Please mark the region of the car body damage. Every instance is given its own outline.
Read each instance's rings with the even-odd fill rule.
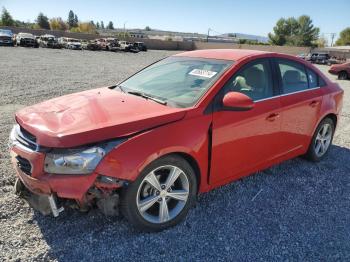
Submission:
[[[17,193],[24,195],[32,206],[45,214],[51,213],[56,217],[65,207],[73,207],[85,211],[97,206],[107,216],[118,216],[119,208],[129,221],[137,227],[149,231],[157,231],[176,224],[183,218],[194,203],[197,194],[210,190],[296,156],[305,155],[312,161],[319,161],[327,152],[332,140],[342,106],[343,90],[328,79],[310,63],[288,55],[248,50],[201,50],[180,54],[167,58],[147,67],[118,85],[85,91],[56,98],[19,110],[15,116],[17,123],[12,130],[9,143],[13,165],[18,176]]]

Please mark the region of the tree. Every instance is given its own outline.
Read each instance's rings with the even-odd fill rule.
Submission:
[[[92,25],[91,22],[83,22],[79,23],[77,27],[71,28],[70,32],[75,32],[90,33],[94,33],[92,34],[96,33],[96,29],[95,25]]]
[[[343,31],[340,32],[340,37],[337,39],[336,44],[337,46],[346,45],[350,45],[350,27],[345,28]]]
[[[317,47],[322,48],[326,47],[328,45],[328,41],[323,34],[322,36],[318,38],[319,39],[314,42],[315,43]]]
[[[70,10],[68,15],[68,19],[67,22],[69,26],[69,28],[70,28],[74,27],[75,23],[75,19],[74,19],[75,17],[74,12],[71,10]]]
[[[111,21],[110,20],[107,26],[107,29],[114,29],[113,22]]]
[[[99,29],[100,29],[100,25],[98,21],[96,24],[96,28]]]
[[[294,17],[290,17],[286,19],[282,18],[277,21],[276,25],[273,29],[274,33],[269,33],[269,39],[271,44],[278,45],[306,46],[313,46],[315,41],[318,39],[319,32],[319,28],[313,26],[310,16],[303,15],[296,19]]]
[[[298,36],[299,40],[296,44],[300,46],[312,46],[314,42],[318,40],[320,29],[314,26],[310,17],[305,15],[298,17]]]
[[[3,8],[2,10],[1,19],[1,24],[4,26],[12,26],[16,23],[15,22],[7,9]]]
[[[60,30],[64,31],[68,29],[69,26],[61,19],[63,18],[57,17],[59,18],[54,18],[50,19],[50,26],[51,30]]]
[[[104,24],[103,20],[102,22],[101,20],[101,29],[105,29]]]
[[[74,18],[74,27],[77,27],[78,25],[79,20],[78,19],[77,15],[75,13]]]
[[[37,17],[36,21],[39,27],[40,28],[44,29],[48,29],[49,31],[50,27],[49,20],[47,16],[46,16],[41,12],[40,12]]]
[[[151,31],[151,28],[148,26],[146,26],[145,29],[147,31]]]

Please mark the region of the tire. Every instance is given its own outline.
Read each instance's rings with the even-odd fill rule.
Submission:
[[[125,189],[121,194],[121,212],[130,223],[139,230],[147,232],[157,232],[173,226],[182,221],[186,216],[189,210],[195,204],[197,193],[197,181],[195,173],[193,169],[187,161],[180,157],[175,155],[169,155],[158,159],[147,166],[141,173],[138,178]],[[169,179],[177,177],[175,180]],[[181,197],[181,200],[175,199]],[[171,173],[175,176],[170,176]],[[151,183],[157,186],[152,186]],[[156,183],[154,179],[159,182]]]
[[[346,71],[341,71],[340,73],[339,71],[338,78],[340,80],[344,80],[348,79],[348,75]]]
[[[316,129],[316,130],[313,136],[307,152],[305,156],[308,160],[315,162],[318,162],[324,158],[327,154],[332,144],[335,129],[335,125],[332,119],[330,118],[324,118],[320,123]],[[324,132],[324,128],[326,128],[327,132],[323,133]],[[323,142],[319,141],[323,139]]]

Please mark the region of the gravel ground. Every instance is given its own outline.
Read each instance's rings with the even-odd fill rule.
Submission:
[[[115,83],[147,64],[173,53],[168,51],[152,51],[136,54],[80,51],[14,48],[0,47],[0,233],[0,260],[11,261],[75,261],[82,260],[91,261],[122,260],[129,261],[142,260],[209,261],[213,260],[262,261],[270,260],[281,261],[350,261],[350,81],[338,81],[345,91],[344,107],[341,120],[330,153],[325,160],[317,164],[311,163],[299,158],[291,160],[200,196],[197,207],[191,210],[186,220],[178,226],[157,234],[145,234],[134,231],[123,218],[110,220],[95,210],[86,214],[71,210],[66,211],[59,218],[44,217],[34,211],[22,200],[13,194],[12,189],[15,180],[7,150],[7,138],[13,123],[13,114],[19,108],[61,95]],[[321,67],[325,72],[328,67]]]

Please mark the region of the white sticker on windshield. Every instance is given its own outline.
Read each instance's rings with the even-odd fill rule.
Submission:
[[[217,74],[217,72],[207,70],[197,69],[193,69],[189,74],[191,75],[203,77],[207,78],[211,78]]]

